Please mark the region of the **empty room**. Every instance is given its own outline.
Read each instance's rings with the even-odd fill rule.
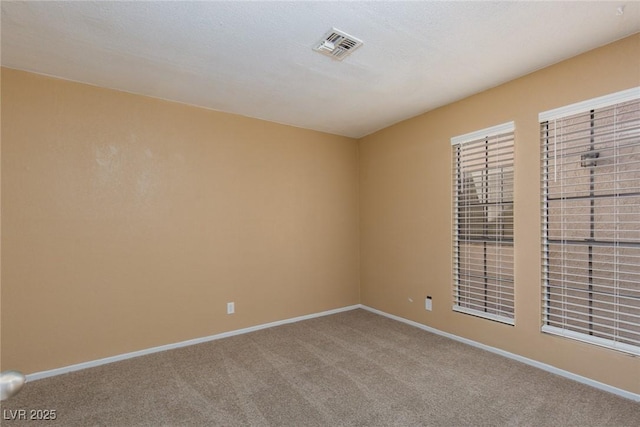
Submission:
[[[640,2],[417,1],[337,2],[315,1],[1,1],[1,187],[0,380],[2,425],[121,426],[640,426]]]

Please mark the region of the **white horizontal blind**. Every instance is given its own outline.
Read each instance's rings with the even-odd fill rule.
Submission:
[[[640,89],[625,92],[627,96],[611,95],[611,106],[602,98],[593,101],[599,108],[585,109],[585,103],[575,104],[581,107],[578,112],[564,111],[558,114],[541,113],[542,238],[543,300],[543,331],[640,355]]]
[[[454,310],[514,325],[513,237],[514,124],[513,122],[458,137],[452,139],[453,180],[453,268],[454,284],[453,288]]]

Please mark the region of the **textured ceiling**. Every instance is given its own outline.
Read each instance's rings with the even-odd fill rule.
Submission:
[[[640,2],[432,2],[239,2],[2,2],[1,44],[1,65],[179,102],[351,137],[361,137],[392,124],[427,111],[640,31]],[[365,44],[343,61],[335,61],[311,49],[332,26],[363,40]],[[617,9],[625,4],[623,15]]]

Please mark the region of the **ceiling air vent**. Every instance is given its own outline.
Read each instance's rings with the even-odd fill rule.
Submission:
[[[313,49],[318,52],[331,57],[337,60],[341,60],[363,44],[362,41],[339,30],[331,28]]]

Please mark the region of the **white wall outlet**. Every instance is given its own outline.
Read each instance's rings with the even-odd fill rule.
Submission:
[[[432,311],[432,298],[431,296],[427,296],[425,300],[425,309],[428,311]]]
[[[235,312],[235,303],[233,302],[228,302],[227,305],[227,314],[234,314]]]

